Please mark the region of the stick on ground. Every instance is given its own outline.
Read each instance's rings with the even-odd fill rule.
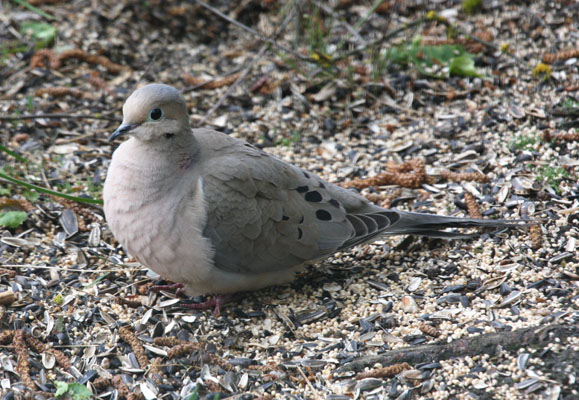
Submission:
[[[454,341],[449,343],[445,342],[416,346],[395,350],[382,354],[358,358],[337,370],[337,372],[354,371],[361,371],[367,367],[371,367],[377,363],[388,365],[406,362],[412,365],[420,363],[446,360],[451,358],[484,354],[495,355],[502,349],[509,351],[515,351],[520,348],[532,345],[552,343],[556,337],[562,342],[568,337],[579,335],[579,325],[554,324],[544,326],[524,328],[518,330],[479,335]]]

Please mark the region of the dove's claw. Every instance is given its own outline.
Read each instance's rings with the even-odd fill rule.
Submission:
[[[213,312],[215,316],[220,316],[221,307],[229,302],[233,296],[229,294],[224,295],[218,295],[206,301],[199,303],[180,303],[183,307],[191,309],[204,310],[214,308]],[[151,286],[150,290],[155,292],[164,291],[174,292],[178,297],[184,297],[185,295],[184,285],[181,283],[172,283],[168,284],[156,284]]]
[[[211,299],[200,303],[193,303],[181,304],[182,306],[190,309],[205,310],[214,307],[214,311],[213,312],[215,316],[219,316],[220,314],[221,307],[231,301],[233,296],[229,294],[225,294],[223,295],[218,295]]]
[[[169,284],[155,285],[151,286],[150,290],[156,292],[162,291],[162,290],[174,292],[176,295],[180,296],[184,296],[184,285],[181,283],[171,283],[173,284]]]

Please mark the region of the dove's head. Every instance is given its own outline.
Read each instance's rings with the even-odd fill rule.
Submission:
[[[189,138],[191,134],[186,104],[184,98],[178,90],[170,86],[162,84],[150,84],[137,90],[130,95],[123,106],[123,122],[110,137],[109,141],[121,136],[129,135],[140,141],[154,144],[158,148],[174,148],[180,142]]]

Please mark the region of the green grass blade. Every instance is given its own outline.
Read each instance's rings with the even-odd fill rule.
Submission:
[[[24,0],[12,0],[16,3],[43,17],[49,19],[54,20],[57,18],[52,15],[51,15],[36,7],[30,4]]]
[[[24,157],[12,150],[0,144],[0,151],[5,153],[13,157],[17,160],[21,162],[28,163],[29,161],[28,159]]]
[[[110,274],[108,272],[100,275],[93,281],[84,285],[84,288],[87,289],[97,284]]]
[[[363,18],[358,21],[354,26],[355,29],[360,29],[360,28],[372,15],[376,10],[385,0],[376,0],[374,3]]]
[[[103,204],[102,200],[98,199],[80,197],[68,195],[57,191],[55,191],[39,186],[26,182],[10,176],[0,171],[0,178],[17,185],[38,191],[39,192],[52,195],[63,198],[69,200],[81,203],[94,204]]]

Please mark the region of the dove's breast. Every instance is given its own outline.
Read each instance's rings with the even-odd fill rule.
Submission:
[[[164,277],[173,281],[184,283],[205,279],[213,267],[213,251],[209,240],[202,235],[205,215],[202,189],[200,180],[196,177],[174,171],[168,168],[154,167],[155,163],[149,162],[148,168],[135,162],[134,150],[131,158],[124,157],[126,143],[119,147],[113,156],[103,191],[104,209],[108,224],[118,242],[133,256],[140,262]]]

